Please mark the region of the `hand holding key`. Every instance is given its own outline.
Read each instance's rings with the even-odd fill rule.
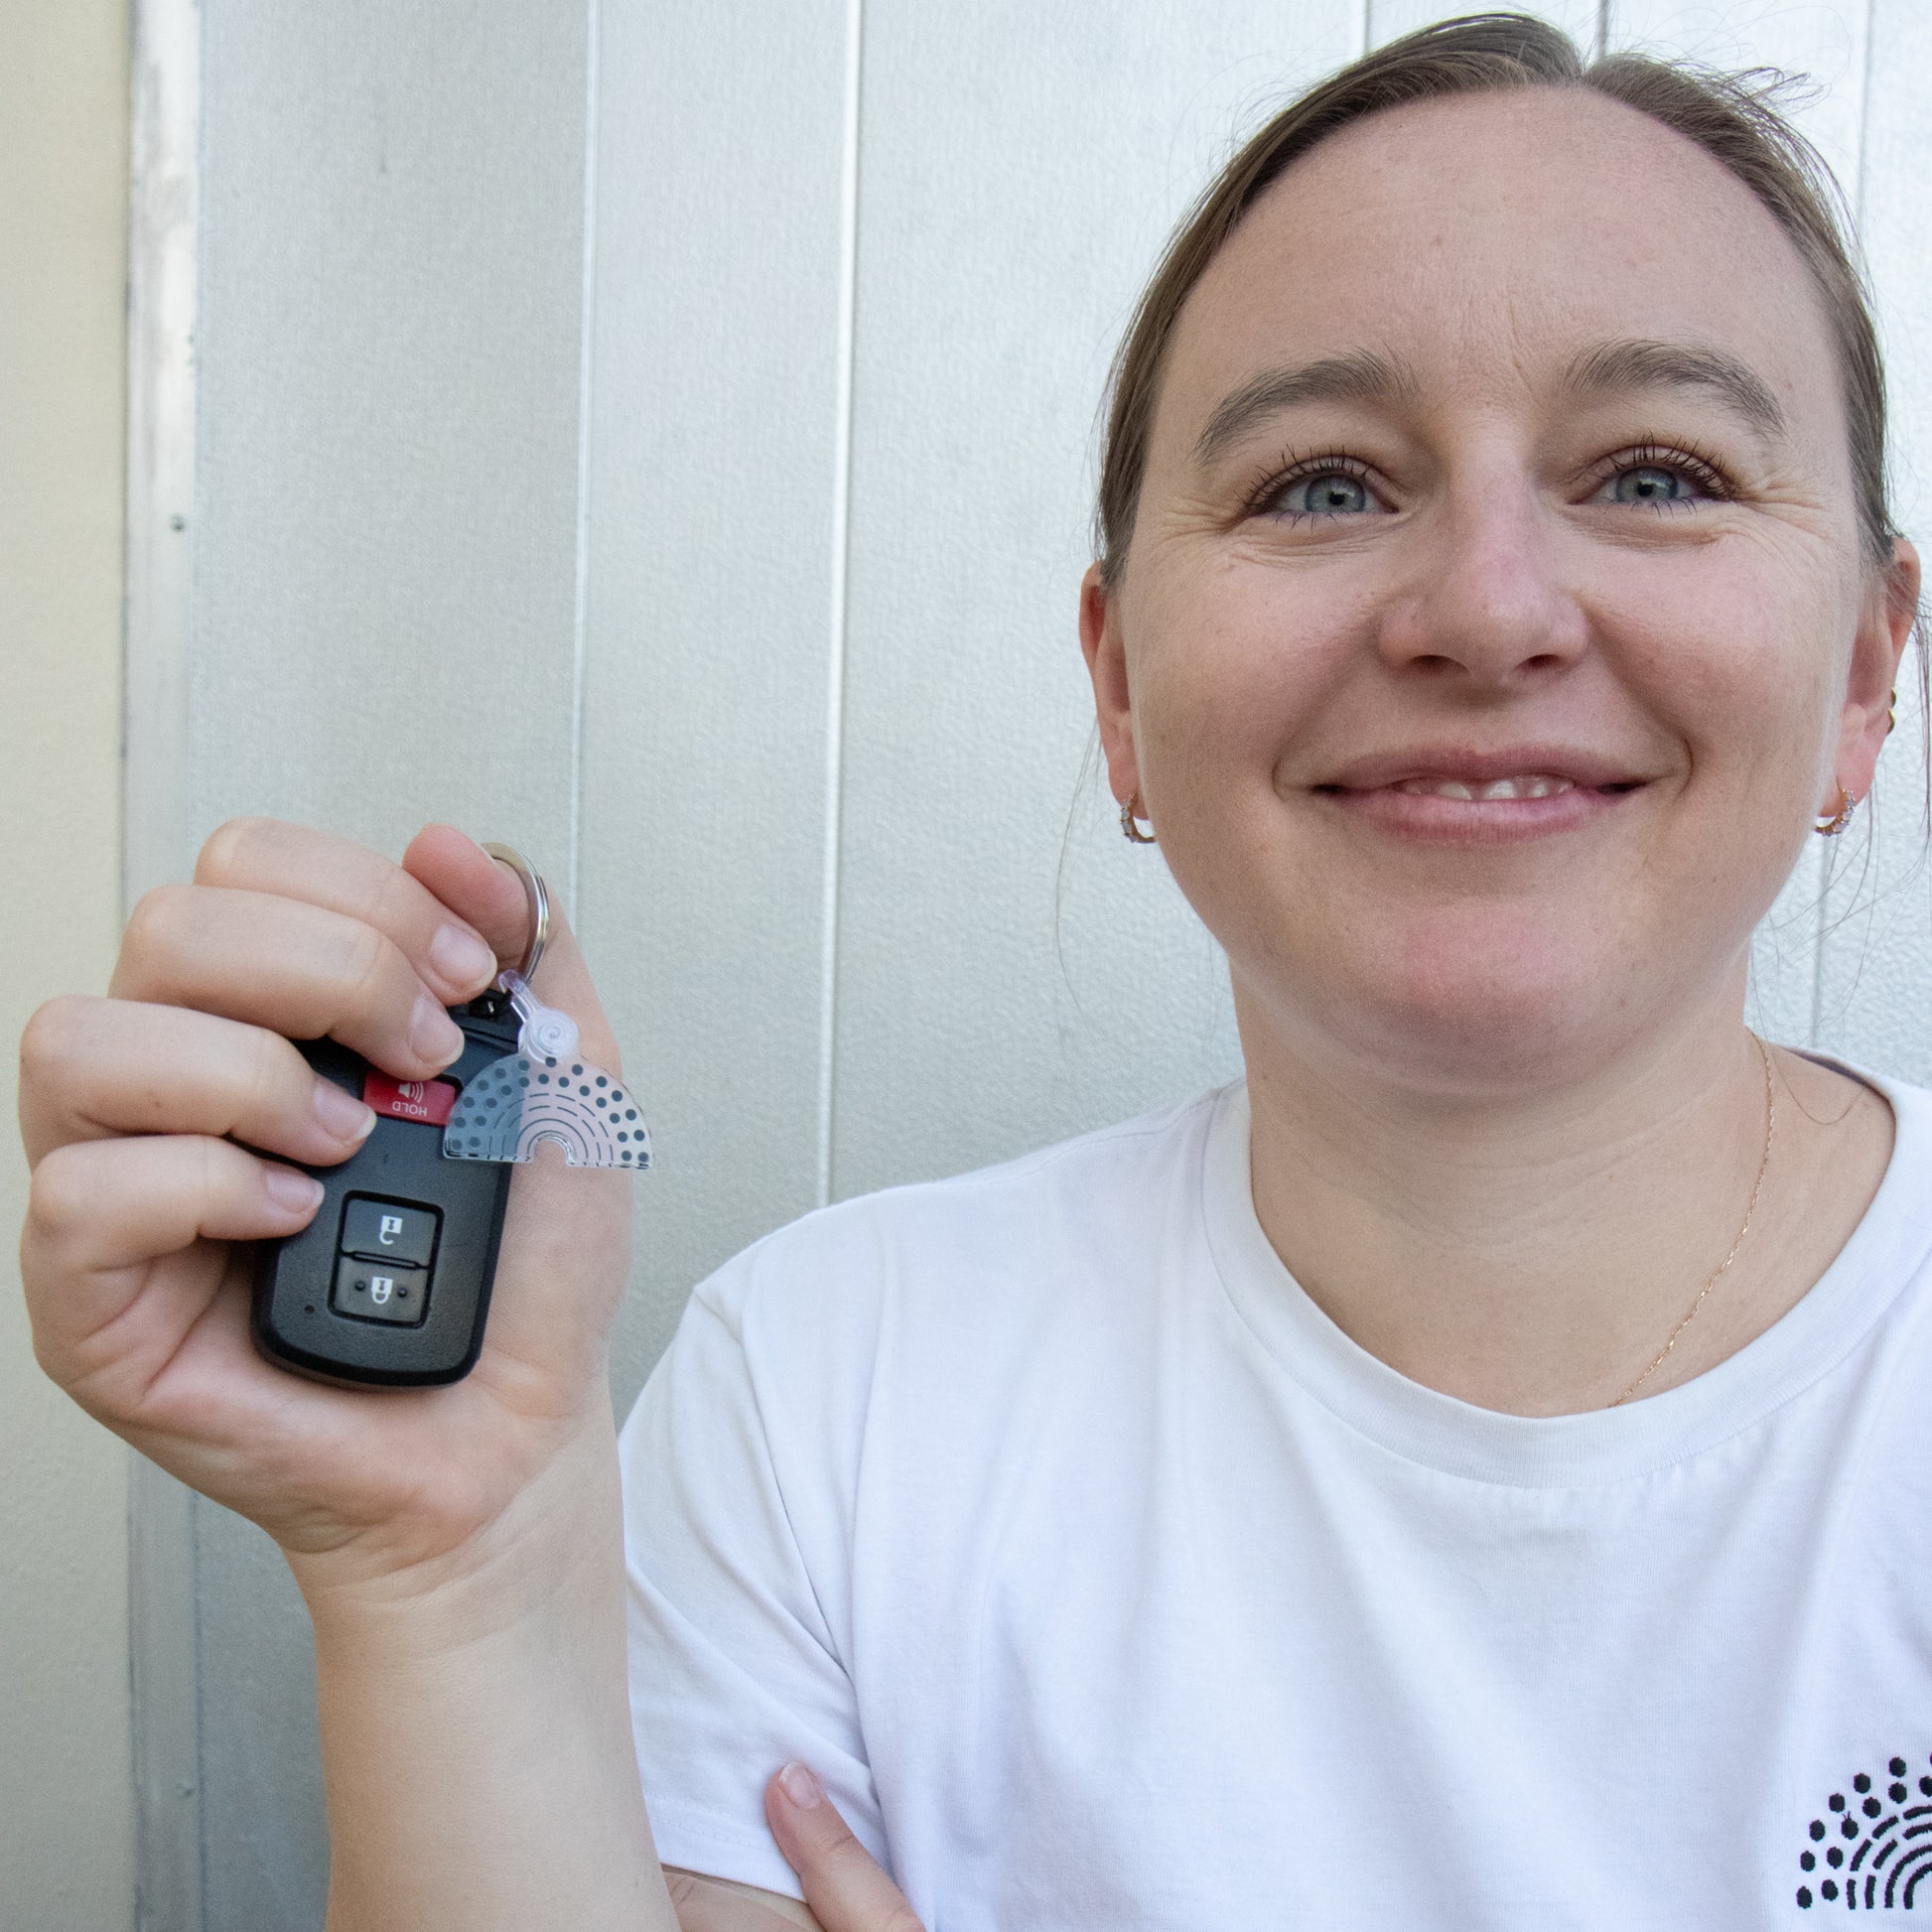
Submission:
[[[515,1170],[484,1348],[472,1375],[452,1388],[367,1394],[300,1381],[262,1362],[248,1339],[249,1242],[294,1235],[314,1217],[319,1188],[294,1163],[324,1168],[355,1154],[374,1122],[358,1097],[313,1072],[291,1040],[329,1036],[400,1082],[433,1080],[465,1045],[444,1008],[474,998],[524,951],[528,922],[522,883],[459,832],[430,827],[397,864],[324,833],[263,821],[239,821],[209,840],[192,885],[150,894],[131,919],[107,999],[59,1000],[36,1016],[23,1042],[21,1120],[35,1173],[22,1254],[39,1359],[75,1400],[176,1475],[263,1525],[308,1571],[359,1579],[462,1558],[480,1532],[504,1519],[586,1431],[602,1440],[610,1428],[603,1363],[625,1267],[629,1181],[621,1173],[564,1168],[553,1156]],[[585,1054],[616,1071],[617,1054],[575,942],[558,921],[538,981],[539,996],[578,1019]]]

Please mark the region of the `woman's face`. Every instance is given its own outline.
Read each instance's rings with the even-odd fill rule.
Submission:
[[[1230,956],[1242,1016],[1463,1087],[1573,1072],[1665,1011],[1735,990],[1747,942],[1819,812],[1867,789],[1905,627],[1904,606],[1863,562],[1837,357],[1811,278],[1771,217],[1717,161],[1645,116],[1586,92],[1470,96],[1391,111],[1342,131],[1301,161],[1258,203],[1192,293],[1173,338],[1132,545],[1115,594],[1088,579],[1082,621],[1116,794],[1142,793],[1172,871]]]

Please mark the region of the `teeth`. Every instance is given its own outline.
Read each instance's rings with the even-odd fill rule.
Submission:
[[[1412,778],[1399,781],[1394,788],[1415,795],[1430,795],[1468,801],[1494,801],[1544,798],[1574,789],[1574,781],[1557,774],[1530,773],[1474,784],[1453,779]]]

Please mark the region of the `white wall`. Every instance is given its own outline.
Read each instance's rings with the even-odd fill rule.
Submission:
[[[321,819],[394,850],[432,814],[522,845],[570,895],[652,1120],[662,1166],[639,1186],[642,1239],[614,1381],[627,1403],[695,1279],[749,1238],[825,1197],[997,1158],[1223,1076],[1235,1058],[1218,959],[1150,853],[1128,849],[1083,761],[1089,714],[1073,635],[1101,382],[1114,340],[1167,228],[1237,135],[1301,82],[1433,12],[1390,0],[1124,0],[1078,7],[1004,0],[714,0],[701,7],[367,0],[326,8],[220,0],[207,10],[192,830],[243,809]],[[321,1877],[301,1612],[261,1537],[207,1508],[198,1514],[207,1925],[314,1925]],[[1912,304],[1932,279],[1909,200],[1924,167],[1910,115],[1932,58],[1908,1],[1713,7],[1616,0],[1610,34],[1817,67],[1833,90],[1811,119],[1863,196],[1901,375],[1921,396]],[[1778,1029],[1932,1078],[1923,881],[1871,924],[1832,927],[1814,869],[1787,895],[1766,1005]],[[1910,772],[1886,809],[1886,854],[1913,839]],[[1932,403],[1901,415],[1914,478]],[[1601,23],[1587,0],[1566,16],[1588,39]]]

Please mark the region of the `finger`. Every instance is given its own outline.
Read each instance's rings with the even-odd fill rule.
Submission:
[[[225,823],[206,843],[196,865],[195,884],[299,899],[363,922],[389,938],[446,1006],[473,998],[494,978],[499,963],[487,937],[412,873],[384,856],[335,834],[270,819],[246,818]]]
[[[131,1402],[165,1366],[218,1285],[219,1268],[177,1272],[172,1293],[160,1288],[153,1264],[203,1241],[269,1239],[296,1233],[312,1219],[324,1191],[311,1176],[258,1159],[221,1139],[182,1135],[72,1143],[50,1152],[34,1171],[22,1240],[22,1270],[38,1358],[53,1378],[92,1408]]]
[[[462,1033],[392,940],[361,919],[284,897],[225,888],[169,886],[144,895],[129,921],[109,992],[120,999],[188,1007],[263,1027],[290,1038],[334,1037],[400,1078],[422,1078],[441,1070],[464,1049]]]
[[[766,1816],[779,1848],[798,1875],[807,1902],[826,1932],[922,1932],[921,1924],[905,1897],[862,1846],[828,1798],[815,1774],[801,1762],[784,1765],[766,1787]]]
[[[440,902],[460,912],[481,933],[503,965],[514,967],[524,958],[530,935],[529,913],[522,882],[513,871],[484,852],[478,842],[450,826],[432,825],[420,831],[402,856],[401,868]]]
[[[21,1041],[20,1118],[30,1165],[57,1146],[115,1135],[191,1134],[230,1138],[308,1165],[334,1165],[354,1153],[373,1127],[376,1115],[356,1097],[313,1072],[297,1049],[278,1034],[190,1009],[70,995],[48,1003],[31,1018]]]
[[[521,882],[510,868],[488,856],[474,840],[448,826],[429,826],[417,835],[402,860],[439,897],[465,907],[510,965],[522,958],[528,940],[528,911]],[[620,1055],[590,974],[567,918],[554,897],[550,904],[548,942],[532,988],[540,999],[568,1013],[578,1024],[584,1051],[606,1071],[621,1073]]]

